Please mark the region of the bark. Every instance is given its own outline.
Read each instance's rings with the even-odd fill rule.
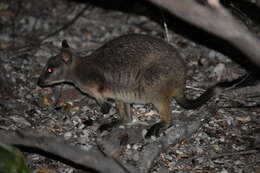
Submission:
[[[198,3],[193,0],[146,0],[167,10],[174,15],[202,29],[223,39],[229,42],[243,53],[254,63],[260,67],[260,42],[258,38],[247,30],[247,28],[236,20],[229,12],[226,8],[221,5],[218,0],[208,0],[208,5],[202,5]]]

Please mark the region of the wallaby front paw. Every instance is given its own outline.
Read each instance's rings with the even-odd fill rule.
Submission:
[[[120,146],[126,146],[129,140],[129,137],[127,133],[123,133],[125,134],[121,134],[119,137],[120,142]]]
[[[113,119],[111,122],[102,124],[98,129],[99,132],[101,133],[105,131],[112,131],[112,129],[119,126],[120,125],[120,121],[116,119]]]
[[[100,110],[102,114],[108,114],[110,110],[111,107],[112,106],[107,103],[103,103],[101,106],[101,109]]]
[[[165,128],[165,127],[162,122],[158,122],[160,123],[157,123],[153,125],[149,128],[147,134],[146,132],[145,138],[151,138],[149,137],[154,136],[158,137],[161,131],[162,132]]]

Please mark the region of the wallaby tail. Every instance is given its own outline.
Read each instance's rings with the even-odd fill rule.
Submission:
[[[196,99],[192,100],[186,98],[184,93],[182,93],[175,97],[176,102],[186,109],[195,109],[200,107],[204,104],[213,96],[219,94],[225,89],[231,87],[235,87],[235,85],[240,84],[245,81],[245,76],[241,77],[232,81],[224,82],[219,83],[213,86],[208,89],[200,96]]]
[[[214,86],[208,89],[200,96],[196,99],[192,100],[186,98],[185,95],[185,94],[180,95],[182,96],[176,97],[175,98],[176,102],[182,106],[183,108],[188,109],[195,109],[200,107],[208,101],[211,97],[215,95],[215,92],[216,86]]]

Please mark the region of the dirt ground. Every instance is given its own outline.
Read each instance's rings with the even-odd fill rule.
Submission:
[[[35,130],[42,135],[63,137],[73,145],[88,150],[97,144],[97,128],[101,120],[117,114],[115,109],[104,115],[100,112],[100,108],[92,98],[83,96],[69,96],[64,98],[62,108],[55,110],[49,97],[50,90],[41,88],[37,84],[37,80],[43,67],[50,56],[56,55],[55,49],[49,47],[50,43],[59,48],[62,40],[66,39],[74,50],[84,54],[88,54],[109,40],[128,33],[142,33],[165,39],[164,17],[169,29],[169,43],[177,48],[187,63],[188,71],[187,90],[186,95],[190,98],[195,98],[203,92],[210,82],[229,81],[250,73],[243,67],[234,62],[235,50],[230,49],[225,51],[231,52],[232,58],[217,51],[226,45],[213,37],[209,37],[202,32],[188,25],[180,25],[181,21],[176,21],[161,10],[147,6],[142,3],[125,3],[117,4],[116,8],[108,8],[112,4],[104,6],[61,0],[24,1],[20,0],[0,1],[0,114],[0,129],[7,130]],[[213,173],[260,173],[260,128],[259,87],[254,81],[254,85],[232,89],[209,101],[215,105],[216,110],[211,118],[204,121],[203,125],[189,138],[169,148],[167,152],[161,153],[151,171],[153,173],[161,172],[192,173],[202,172]],[[60,162],[35,154],[25,153],[26,159],[30,168],[35,172],[42,173],[52,172],[69,173],[78,173],[83,172]],[[155,122],[160,118],[151,105],[133,105],[134,118],[146,122]],[[239,7],[234,5],[229,8],[247,28],[259,36],[259,25]],[[122,154],[127,163],[134,165],[138,159],[138,152],[146,143],[136,143],[126,145],[125,150]],[[173,100],[172,105],[172,112],[175,122],[179,123],[190,120],[181,116],[188,117],[194,115],[194,111],[181,108]],[[88,6],[78,18],[74,19],[86,6]],[[40,40],[44,40],[42,44],[38,44]],[[215,50],[208,47],[218,47]],[[208,40],[210,45],[206,45]]]

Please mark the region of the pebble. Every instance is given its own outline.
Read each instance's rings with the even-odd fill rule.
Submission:
[[[72,133],[71,132],[67,132],[64,134],[64,138],[67,140],[71,138],[72,137]]]
[[[28,121],[23,117],[17,115],[17,117],[15,114],[14,116],[10,116],[10,117],[14,122],[23,124],[27,126],[31,126],[31,123]]]
[[[220,173],[229,173],[226,169],[222,169]]]
[[[140,158],[138,153],[135,153],[132,157],[134,161],[138,161]]]
[[[215,51],[211,50],[208,55],[208,56],[210,59],[214,59],[216,57],[217,53]]]

